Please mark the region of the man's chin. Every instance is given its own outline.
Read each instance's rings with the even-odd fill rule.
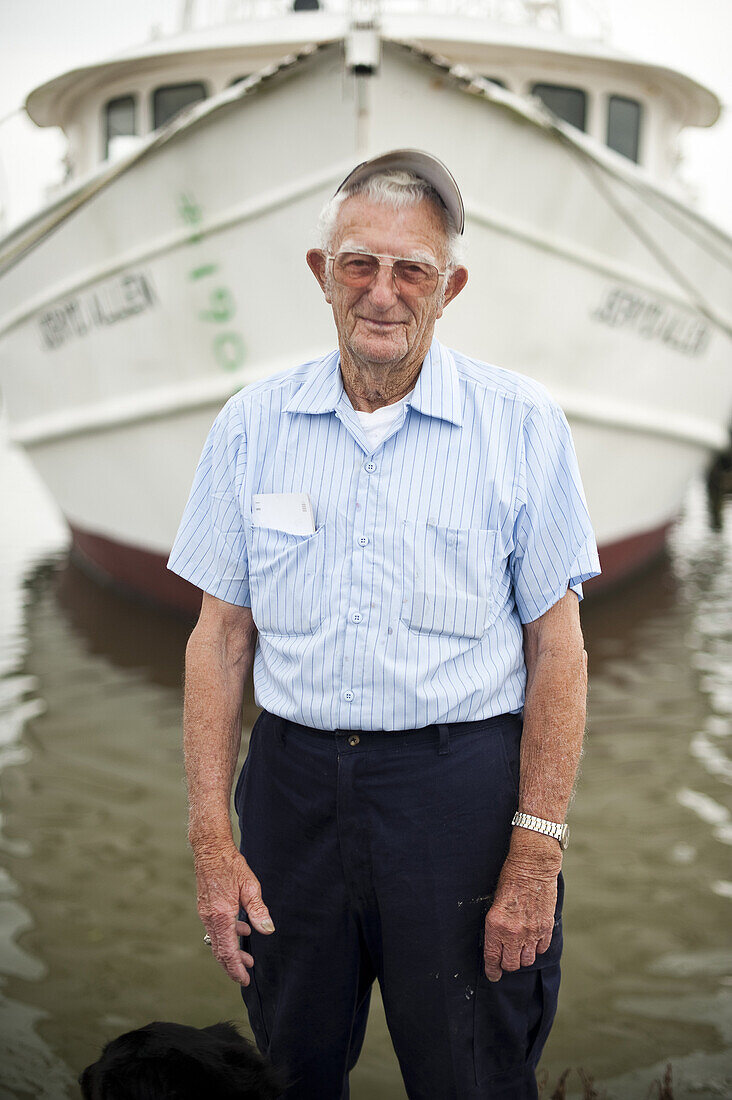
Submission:
[[[382,365],[387,365],[400,362],[408,352],[407,343],[402,334],[397,333],[362,337],[352,341],[352,349],[356,356],[364,361]]]

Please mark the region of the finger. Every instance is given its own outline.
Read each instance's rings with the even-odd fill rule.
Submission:
[[[551,944],[552,938],[552,931],[550,930],[541,937],[538,942],[536,948],[536,954],[543,954],[548,949]]]
[[[248,970],[254,966],[254,960],[251,954],[238,948],[232,950],[225,945],[214,948],[212,944],[214,956],[233,980],[239,981],[244,974],[248,979]]]
[[[255,880],[250,885],[242,887],[241,896],[242,906],[246,911],[249,923],[259,932],[266,935],[272,934],[275,930],[275,925],[261,896],[259,883]]]
[[[248,968],[253,967],[254,961],[251,955],[241,951],[237,948],[233,949],[226,945],[213,945],[212,949],[215,957],[230,979],[244,986],[248,986],[250,979]]]
[[[249,984],[249,976],[246,965],[253,965],[252,956],[240,950],[235,928],[237,921],[235,916],[222,915],[208,922],[207,928],[212,941],[212,953],[231,979],[245,986]]]
[[[502,975],[501,964],[501,944],[486,939],[484,947],[484,968],[486,976],[489,981],[495,982],[499,981]]]
[[[486,977],[488,980],[494,983],[500,981],[503,972],[499,964],[490,963],[486,963],[484,968]]]
[[[251,928],[249,924],[241,920],[237,920],[235,926],[236,932],[238,936],[245,937],[249,937],[251,934]]]
[[[483,952],[484,956],[484,968],[487,979],[492,982],[498,982],[502,975],[501,963],[504,937],[503,930],[495,919],[495,915],[490,909],[486,915],[485,923],[484,946]]]
[[[526,967],[530,966],[535,962],[536,956],[536,948],[530,944],[524,944],[521,950],[520,959],[520,967]]]
[[[504,943],[502,952],[501,967],[503,971],[512,972],[516,971],[520,968],[521,962],[521,945],[509,944]]]

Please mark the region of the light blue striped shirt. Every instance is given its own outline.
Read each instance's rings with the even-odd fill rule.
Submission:
[[[525,683],[522,624],[539,618],[573,586],[581,598],[581,582],[599,573],[599,563],[568,424],[542,385],[521,375],[467,358],[434,341],[394,427],[372,451],[343,387],[337,352],[248,386],[228,401],[209,432],[168,565],[170,569],[221,600],[250,607],[259,634],[253,669],[256,704],[295,722],[322,729],[407,730],[437,723],[476,720],[523,707]],[[316,525],[315,534],[295,535],[251,523],[253,493],[308,493]]]

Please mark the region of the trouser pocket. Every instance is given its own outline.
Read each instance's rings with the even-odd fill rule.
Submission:
[[[532,1095],[521,1091],[527,1078],[527,1071],[536,1068],[556,1014],[560,979],[560,960],[562,948],[562,931],[561,910],[558,906],[551,944],[545,953],[537,956],[533,964],[513,972],[504,972],[499,982],[493,983],[486,978],[481,957],[475,995],[473,1048],[476,1085],[485,1085],[494,1078],[507,1085],[514,1077],[517,1083],[516,1100]],[[514,1095],[508,1090],[506,1097]]]

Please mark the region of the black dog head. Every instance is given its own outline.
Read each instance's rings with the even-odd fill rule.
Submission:
[[[249,1042],[241,1036],[232,1023],[220,1023],[201,1029],[173,1023],[155,1022],[124,1034],[106,1044],[99,1060],[86,1068],[79,1079],[84,1100],[221,1100],[276,1100],[282,1089],[274,1072]]]

